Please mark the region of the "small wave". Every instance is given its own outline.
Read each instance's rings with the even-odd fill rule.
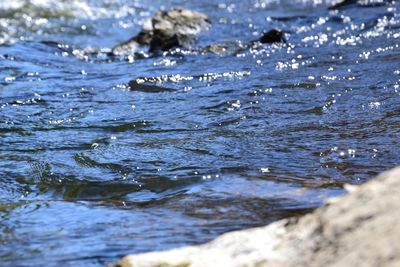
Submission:
[[[0,4],[0,12],[2,18],[15,18],[22,14],[26,20],[28,16],[32,19],[70,18],[78,18],[95,19],[103,17],[112,17],[117,18],[124,17],[133,13],[135,13],[135,8],[119,1],[104,1],[82,0],[12,0],[14,1],[2,2]],[[120,8],[123,3],[124,8]]]
[[[62,30],[65,26],[72,27],[67,22],[78,19],[93,20],[101,18],[122,18],[136,13],[138,8],[132,3],[128,4],[116,0],[104,1],[82,0],[15,0],[11,1],[0,1],[0,44],[11,43],[18,41],[24,41],[33,39],[32,34],[42,35],[49,34]],[[76,27],[85,29],[86,25],[74,25]]]

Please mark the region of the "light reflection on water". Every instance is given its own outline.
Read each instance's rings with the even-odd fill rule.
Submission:
[[[343,183],[361,183],[381,171],[398,164],[399,116],[399,6],[396,1],[373,7],[350,6],[339,11],[328,11],[325,3],[307,1],[187,2],[173,1],[166,4],[156,0],[150,7],[146,2],[121,0],[21,1],[0,5],[0,83],[0,263],[26,266],[51,265],[100,266],[128,253],[170,248],[207,241],[226,231],[261,225],[285,217],[304,213],[321,204],[327,197],[340,194]],[[157,57],[147,55],[110,58],[103,52],[139,31],[144,19],[163,6],[167,8],[176,4],[208,13],[214,23],[210,31],[199,36],[197,47],[192,50],[176,50]],[[289,45],[247,45],[270,27],[286,30]],[[129,91],[128,83],[149,85],[152,92],[139,86]],[[200,49],[216,43],[213,49]]]

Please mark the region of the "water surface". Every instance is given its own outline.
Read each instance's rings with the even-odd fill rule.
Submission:
[[[317,1],[167,1],[89,0],[60,1],[52,0],[19,0],[0,2],[0,266],[103,266],[126,254],[166,249],[205,242],[224,232],[262,225],[285,217],[302,214],[322,204],[326,198],[340,194],[344,183],[358,184],[399,163],[400,113],[400,38],[399,2],[395,1],[348,7],[335,11],[328,11],[329,2]],[[138,33],[143,22],[161,8],[167,9],[173,6],[185,6],[208,14],[213,22],[213,29],[200,35],[196,47],[190,50],[177,50],[154,57],[150,55],[109,58],[102,52]],[[289,44],[246,46],[272,27],[285,30]],[[159,92],[130,91],[127,83],[136,79],[144,79],[161,88]],[[204,52],[200,47],[221,43],[227,49],[218,53]]]

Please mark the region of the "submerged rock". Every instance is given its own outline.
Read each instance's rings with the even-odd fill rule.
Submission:
[[[242,51],[243,51],[249,47],[249,45],[250,44],[239,41],[235,40],[237,41],[226,41],[214,44],[209,45],[198,50],[202,53],[210,53],[220,55],[226,55],[238,53]]]
[[[328,8],[330,10],[341,9],[339,8],[345,7],[351,5],[357,4],[358,2],[358,0],[344,0],[333,4],[333,5]]]
[[[137,79],[130,81],[128,85],[130,90],[135,91],[145,92],[152,93],[171,92],[173,92],[177,90],[175,89],[164,87],[155,83],[148,82],[144,79],[138,78],[140,79]]]
[[[400,242],[398,242],[400,235],[400,167],[379,175],[376,179],[359,186],[353,186],[350,195],[338,198],[313,212],[300,218],[285,219],[263,227],[229,233],[225,234],[211,242],[200,246],[191,246],[168,251],[126,256],[113,267],[154,267],[158,266],[171,267],[189,266],[194,267],[215,266],[238,267],[261,267],[334,266],[400,266]]]
[[[276,43],[287,43],[284,32],[283,32],[279,30],[273,29],[263,34],[263,36],[258,39],[259,42],[264,43],[269,43],[267,44]]]
[[[190,47],[195,41],[195,36],[201,32],[209,29],[211,25],[211,21],[205,14],[182,8],[174,8],[169,11],[160,11],[149,21],[145,23],[142,30],[135,36],[127,41],[120,44],[113,48],[112,52],[117,55],[132,53],[136,51],[141,46],[150,46],[148,50],[152,52],[160,50],[163,51],[176,47]]]
[[[150,20],[145,23],[142,30],[135,36],[127,41],[120,44],[112,49],[112,54],[117,55],[132,54],[137,51],[140,47],[149,46],[149,52],[166,51],[176,47],[190,48],[196,43],[196,35],[203,31],[208,30],[211,26],[211,21],[205,14],[182,8],[174,8],[169,11],[160,11]],[[271,44],[272,43],[286,43],[285,34],[279,30],[273,29],[263,34],[258,40],[249,43],[259,42]],[[233,50],[229,45],[234,43],[219,44],[211,45],[200,50],[203,52],[211,52],[218,51],[218,53],[224,50]],[[240,45],[239,49],[244,45]]]
[[[262,35],[259,39],[248,42],[238,41],[240,40],[232,41],[227,41],[214,44],[204,47],[199,50],[203,53],[212,53],[220,55],[224,55],[231,54],[240,53],[249,48],[255,45],[264,44],[282,43],[286,44],[287,43],[284,32],[276,29],[272,29]]]
[[[333,5],[328,8],[330,10],[336,10],[344,8],[355,5],[357,6],[366,7],[377,7],[385,5],[391,1],[373,0],[366,0],[362,1],[358,0],[343,0],[333,4]]]

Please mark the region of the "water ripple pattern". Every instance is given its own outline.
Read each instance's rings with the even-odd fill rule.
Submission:
[[[333,1],[282,0],[212,1],[74,0],[16,0],[0,2],[0,266],[103,266],[126,254],[171,248],[204,242],[228,231],[266,224],[284,217],[302,214],[320,205],[328,197],[342,194],[343,183],[358,184],[399,163],[400,117],[400,33],[399,1],[362,1],[329,9]],[[213,22],[212,28],[198,36],[197,44],[190,49],[176,49],[153,56],[144,50],[137,54],[109,57],[110,48],[136,34],[148,18],[160,9],[168,9],[173,6],[183,6],[208,14]],[[261,44],[253,41],[272,28],[284,30],[288,44]]]

